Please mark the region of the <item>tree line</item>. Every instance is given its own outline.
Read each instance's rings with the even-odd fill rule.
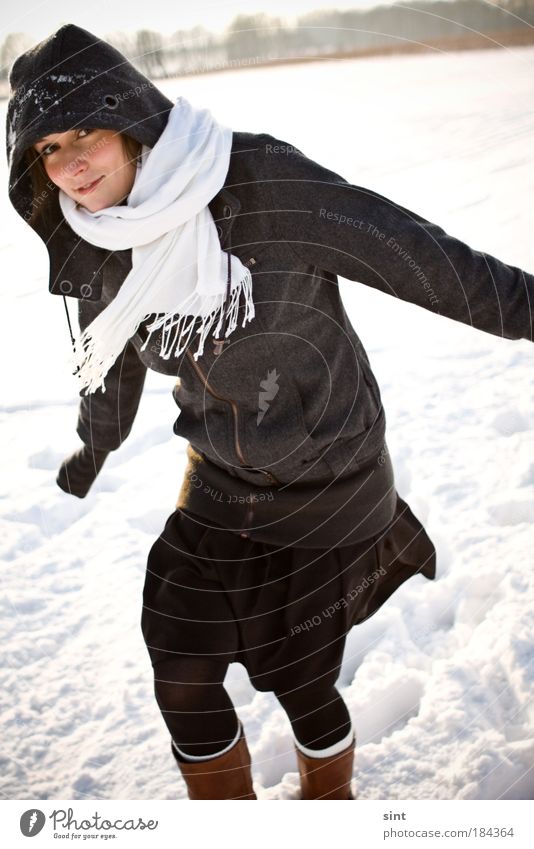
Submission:
[[[234,66],[238,67],[275,60],[285,60],[362,51],[378,48],[394,49],[407,44],[447,37],[461,38],[472,33],[492,33],[532,27],[534,23],[534,0],[497,0],[496,4],[480,0],[414,0],[408,4],[401,2],[360,10],[320,10],[300,16],[291,28],[281,18],[262,13],[237,15],[222,34],[214,34],[202,25],[168,34],[146,29],[131,33],[110,33],[105,39],[117,47],[139,70],[152,80]],[[9,69],[16,56],[33,46],[34,42],[26,33],[11,33],[5,38],[0,50],[0,84],[6,87]]]

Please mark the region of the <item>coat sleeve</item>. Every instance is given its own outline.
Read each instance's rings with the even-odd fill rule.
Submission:
[[[133,344],[129,341],[107,374],[105,394],[99,389],[93,393],[84,396],[80,391],[80,400],[76,430],[82,441],[88,446],[109,451],[117,449],[130,433],[140,402],[146,375],[146,368],[140,359]],[[78,310],[80,330],[84,330],[104,307],[99,302],[79,301]]]
[[[262,134],[263,142],[259,170],[266,201],[264,214],[272,214],[272,229],[276,240],[288,243],[301,261],[361,283],[475,328],[504,338],[533,340],[534,275],[475,249],[416,213],[369,189],[349,183],[340,175],[307,158],[302,152],[267,134]]]

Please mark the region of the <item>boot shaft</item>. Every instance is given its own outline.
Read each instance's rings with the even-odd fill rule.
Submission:
[[[301,785],[301,799],[305,800],[316,799],[325,799],[352,800],[351,781],[353,773],[355,750],[355,736],[352,743],[344,750],[338,754],[326,757],[308,757],[299,748],[295,746]]]
[[[210,759],[196,762],[182,760],[172,745],[172,750],[178,766],[186,783],[189,800],[241,799],[248,800],[258,799],[253,789],[251,769],[251,760],[242,724],[241,731],[238,741],[229,751]]]

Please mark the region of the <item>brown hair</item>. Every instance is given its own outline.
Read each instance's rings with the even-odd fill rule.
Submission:
[[[47,175],[41,154],[36,151],[33,146],[25,151],[23,159],[29,171],[32,185],[31,213],[24,218],[30,226],[34,226],[38,220],[47,221],[47,198],[57,192],[58,188]],[[119,133],[128,161],[137,161],[141,151],[142,144],[125,133]]]

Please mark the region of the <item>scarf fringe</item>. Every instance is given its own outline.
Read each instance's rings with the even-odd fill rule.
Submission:
[[[218,305],[202,318],[202,323],[196,332],[200,335],[197,351],[193,354],[195,361],[203,354],[205,342],[214,323],[218,319],[214,334],[217,338],[222,328],[223,318],[227,318],[226,338],[236,329],[241,293],[245,298],[245,312],[241,327],[256,316],[252,296],[252,278],[250,270],[246,267],[244,276],[232,290],[229,304],[224,312],[224,296],[217,296]],[[113,350],[104,355],[100,351],[96,338],[92,337],[88,327],[75,345],[72,360],[76,374],[88,394],[100,389],[105,392],[105,376],[121,352]],[[187,305],[192,303],[198,296],[193,293],[181,306],[183,314],[167,313],[155,319],[148,327],[148,335],[140,350],[145,350],[152,336],[157,330],[162,329],[162,337],[159,355],[164,359],[170,359],[172,355],[179,358],[189,343],[198,315],[186,313]],[[136,333],[140,324],[149,317],[145,315],[130,332],[130,337]]]
[[[245,297],[245,315],[241,326],[244,327],[246,322],[252,320],[255,314],[254,305],[252,298],[252,278],[249,269],[245,269],[245,275],[232,290],[228,306],[224,312],[224,298],[218,295],[217,300],[222,302],[202,318],[201,326],[196,331],[200,338],[197,350],[194,354],[195,362],[203,354],[205,341],[216,320],[219,319],[213,335],[218,336],[222,328],[223,318],[227,318],[226,338],[236,329],[241,292]],[[180,315],[177,318],[175,313],[167,313],[156,319],[148,328],[149,334],[141,349],[145,350],[151,337],[157,330],[162,329],[162,339],[159,354],[163,359],[169,359],[173,355],[178,358],[187,346],[194,328],[194,324],[198,316]],[[187,318],[192,318],[188,326],[184,327]],[[174,334],[171,339],[171,332],[174,328]]]

